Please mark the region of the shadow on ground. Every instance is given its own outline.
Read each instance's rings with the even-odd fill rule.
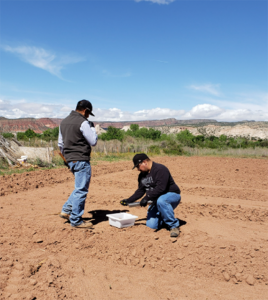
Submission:
[[[87,212],[92,216],[89,218],[82,218],[85,220],[89,220],[95,225],[104,221],[108,221],[108,217],[105,215],[110,214],[122,213],[129,212],[129,210],[94,210]]]

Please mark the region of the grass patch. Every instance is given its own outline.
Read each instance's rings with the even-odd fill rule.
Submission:
[[[266,148],[262,148],[256,147],[255,149],[251,148],[242,149],[218,149],[202,148],[198,148],[184,147],[184,150],[191,156],[208,156],[225,157],[246,158],[267,159],[268,159],[268,149]]]
[[[147,153],[150,158],[157,156],[168,156],[172,155],[177,156],[201,156],[228,157],[241,158],[268,159],[268,149],[264,148],[246,149],[218,149],[200,148],[182,147],[176,143],[173,144],[169,142],[162,145],[156,147],[154,146],[148,149]],[[43,161],[39,159],[32,161],[28,161],[33,165],[29,167],[23,167],[18,168],[9,166],[6,160],[0,157],[0,175],[10,175],[15,173],[18,174],[34,171],[61,168],[66,168],[62,159],[57,153],[55,153],[52,160],[52,163],[48,163]],[[91,165],[94,166],[103,161],[107,162],[132,161],[134,155],[143,151],[127,152],[122,153],[118,152],[107,153],[93,151],[91,155]],[[167,144],[170,151],[164,151]],[[39,167],[33,167],[34,165]]]

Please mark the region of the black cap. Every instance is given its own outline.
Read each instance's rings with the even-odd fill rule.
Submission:
[[[141,154],[137,154],[133,157],[133,161],[134,165],[133,169],[136,167],[142,162],[147,159],[149,159],[149,157],[144,153],[139,153]]]
[[[93,108],[91,102],[87,100],[83,99],[84,100],[80,100],[77,104],[76,110],[86,109],[89,110],[90,114],[90,115],[95,116],[92,112]]]

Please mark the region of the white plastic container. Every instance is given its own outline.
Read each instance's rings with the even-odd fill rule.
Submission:
[[[115,214],[109,214],[105,215],[109,218],[109,224],[118,228],[122,228],[132,226],[134,225],[135,221],[135,220],[139,217],[128,213],[117,213]]]
[[[21,156],[21,159],[24,160],[25,163],[27,160],[27,156]]]
[[[17,161],[21,164],[25,163],[24,162],[24,160],[22,159],[17,159]]]

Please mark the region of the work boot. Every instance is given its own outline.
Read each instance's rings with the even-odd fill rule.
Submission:
[[[75,226],[72,227],[75,228],[85,228],[85,229],[89,228],[93,226],[93,223],[91,222],[84,222],[79,225]]]
[[[178,237],[180,235],[180,231],[179,227],[175,227],[177,228],[172,228],[170,231],[170,237]]]
[[[62,212],[59,214],[60,217],[65,219],[69,220],[70,216],[69,214]]]

